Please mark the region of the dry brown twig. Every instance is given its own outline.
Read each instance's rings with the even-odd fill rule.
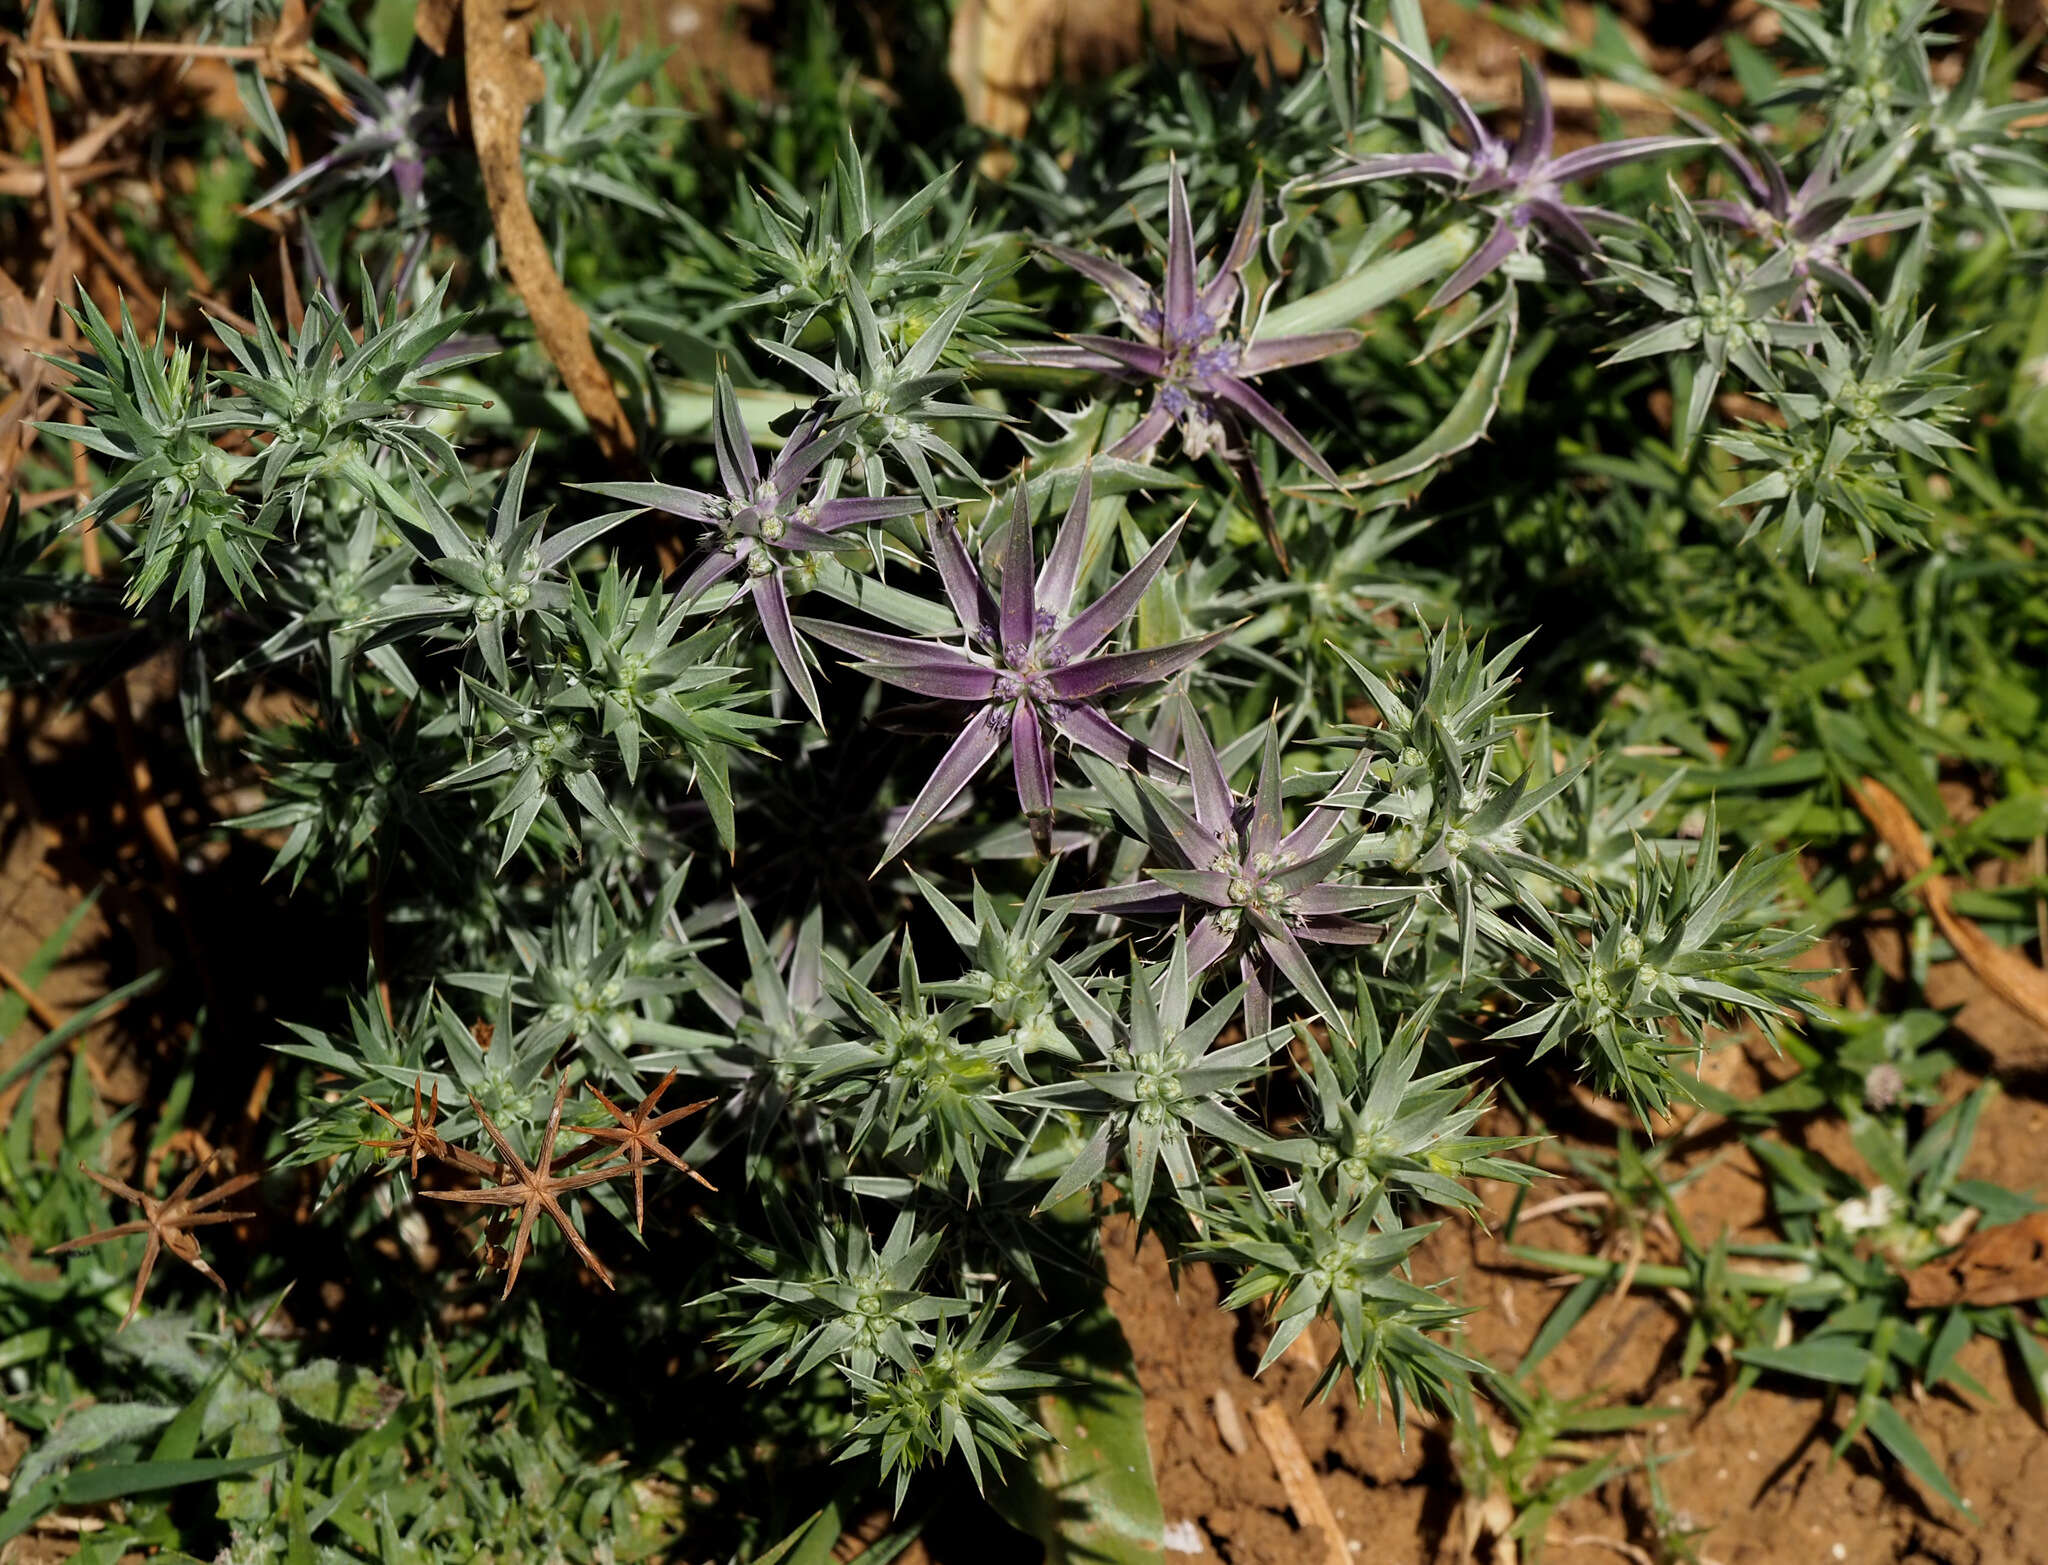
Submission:
[[[22,75],[41,154],[45,178],[46,240],[52,252],[62,246],[66,205],[66,186],[61,160],[62,147],[56,135],[44,72],[44,55],[31,43],[19,44],[24,64]],[[39,33],[54,31],[56,18],[48,0],[39,0],[28,31],[32,41]]]
[[[256,64],[266,78],[276,81],[296,79],[338,105],[346,102],[345,94],[326,72],[311,44],[313,13],[302,0],[284,0],[277,26],[269,38],[253,44],[223,44],[192,40],[94,40],[66,38],[52,20],[46,25],[40,8],[25,38],[3,33],[11,51],[32,67],[70,68],[70,61],[80,58],[164,59],[185,62],[201,59]]]
[[[198,1181],[212,1167],[212,1158],[197,1164],[165,1199],[157,1199],[80,1163],[79,1169],[111,1195],[142,1208],[143,1217],[49,1247],[46,1256],[69,1252],[146,1232],[148,1240],[127,1313],[122,1322],[123,1329],[135,1316],[160,1253],[167,1253],[191,1266],[225,1293],[226,1284],[201,1256],[192,1228],[248,1219],[255,1213],[207,1210],[259,1181],[259,1172],[238,1174],[197,1198],[191,1194]]]
[[[0,984],[14,991],[22,1000],[29,1014],[45,1032],[56,1032],[69,1020],[44,999],[23,976],[7,965],[0,963]],[[103,1068],[87,1047],[84,1035],[72,1037],[70,1050],[84,1065],[96,1088],[104,1098],[113,1096]],[[0,1124],[10,1119],[16,1104],[30,1086],[32,1078],[24,1077],[0,1093]],[[129,1001],[122,999],[102,1013],[98,1021],[103,1023],[125,1010]]]
[[[513,16],[509,0],[462,0],[462,23],[471,131],[504,267],[527,307],[539,339],[563,377],[608,461],[621,464],[635,449],[635,438],[612,382],[591,345],[588,318],[559,277],[527,197],[521,151],[523,122],[528,109],[545,91],[545,77],[532,57],[528,21]]]
[[[10,485],[17,464],[36,435],[31,425],[43,415],[37,403],[46,381],[64,372],[55,370],[41,354],[62,347],[61,339],[50,335],[50,322],[56,306],[60,283],[67,286],[75,268],[74,248],[68,236],[63,246],[51,256],[32,300],[6,273],[0,271],[0,366],[15,383],[16,391],[0,408],[0,490]]]
[[[2048,1067],[2048,974],[2017,952],[1990,939],[1975,923],[1955,912],[1952,903],[1955,881],[1934,871],[1933,855],[1923,831],[1898,796],[1878,780],[1868,777],[1849,790],[1857,806],[1892,853],[1896,868],[1907,881],[1913,882],[1940,931],[1972,973],[1992,992],[2032,1022],[2034,1032],[2018,1045],[1994,1049],[1994,1066],[2001,1071],[2037,1071]]]
[[[29,1013],[46,1031],[53,1032],[63,1025],[63,1019],[21,975],[5,964],[0,964],[0,983],[12,990],[21,998]]]
[[[1291,1425],[1284,1408],[1278,1402],[1267,1402],[1253,1409],[1250,1418],[1271,1459],[1299,1524],[1317,1528],[1323,1536],[1323,1553],[1328,1565],[1353,1565],[1351,1555],[1328,1498]]]
[[[144,105],[132,104],[117,113],[104,118],[59,150],[56,161],[63,177],[81,184],[132,165],[131,157],[103,158],[99,156],[113,138],[143,117]],[[0,154],[0,194],[23,199],[41,198],[47,186],[46,166],[39,160],[34,162],[7,154]]]

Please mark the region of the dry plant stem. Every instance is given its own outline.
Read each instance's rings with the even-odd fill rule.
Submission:
[[[1323,1537],[1323,1557],[1327,1565],[1353,1565],[1352,1558],[1328,1498],[1289,1421],[1284,1408],[1278,1402],[1266,1402],[1251,1411],[1252,1422],[1271,1459],[1299,1524],[1317,1528]]]
[[[68,286],[76,268],[75,247],[67,235],[63,243],[50,255],[32,301],[3,271],[0,277],[0,323],[13,316],[13,323],[0,327],[0,345],[31,349],[38,354],[63,347],[63,341],[49,336],[49,323],[62,289]],[[67,374],[42,357],[34,357],[13,372],[19,388],[0,412],[0,489],[12,480],[18,463],[38,437],[33,424],[51,415],[56,399],[43,396],[44,381]]]
[[[607,460],[620,465],[636,449],[633,434],[611,381],[591,346],[588,320],[559,277],[528,201],[521,159],[521,130],[527,109],[545,90],[545,78],[531,55],[527,23],[511,18],[509,0],[463,0],[462,19],[471,129],[503,262],[529,311],[538,337],[564,378]]]
[[[246,1099],[235,1139],[236,1157],[239,1164],[249,1161],[255,1149],[256,1139],[262,1128],[262,1117],[276,1080],[276,1061],[274,1056],[266,1056],[259,1067],[256,1078]]]
[[[1562,1211],[1585,1207],[1611,1205],[1611,1198],[1606,1192],[1594,1190],[1581,1190],[1553,1197],[1519,1212],[1519,1221],[1531,1221]]]
[[[0,964],[0,982],[22,997],[31,1015],[45,1031],[54,1032],[67,1020],[38,995],[19,974]],[[83,1063],[96,1089],[102,1097],[111,1101],[115,1097],[103,1068],[85,1045],[84,1037],[80,1035],[70,1040],[69,1049]],[[10,1121],[15,1106],[31,1084],[33,1076],[21,1078],[0,1095],[0,1124]],[[99,1019],[103,1022],[119,1014],[128,1003],[124,1000],[109,1008]]]
[[[68,198],[41,59],[34,50],[25,51],[24,82],[28,94],[44,167],[47,242],[53,252],[62,247]],[[31,38],[40,32],[55,30],[49,0],[39,0],[30,29]]]
[[[1564,77],[1545,74],[1544,78],[1554,109],[1570,112],[1597,114],[1603,111],[1648,118],[1675,119],[1674,105],[1659,95],[1645,89],[1603,79]],[[1472,98],[1505,101],[1516,98],[1516,80],[1506,76],[1492,78],[1456,71],[1445,72],[1445,79]]]
[[[11,164],[9,160],[0,159],[0,196],[24,200],[40,199],[47,188],[47,176],[40,167],[23,164]],[[133,168],[133,160],[128,158],[112,158],[98,161],[84,162],[67,159],[67,172],[82,186],[107,175]]]
[[[29,492],[21,496],[21,513],[26,514],[54,505],[86,499],[73,485],[54,490]],[[45,557],[54,550],[48,549],[39,558]]]
[[[60,1515],[44,1516],[32,1525],[32,1531],[53,1536],[83,1536],[103,1531],[107,1524],[103,1518],[87,1516],[79,1517]]]
[[[63,1025],[63,1019],[15,970],[0,963],[0,982],[20,996],[29,1012],[46,1031],[55,1031]]]
[[[381,864],[373,861],[367,909],[368,930],[367,935],[372,969],[376,976],[376,990],[387,1023],[395,1019],[388,975],[386,930],[387,918],[381,874]]]
[[[1639,1565],[1654,1565],[1652,1558],[1645,1549],[1625,1540],[1592,1534],[1584,1534],[1565,1539],[1566,1546],[1573,1548],[1602,1548],[1610,1550]]]
[[[1993,1059],[1995,1070],[2031,1072],[2048,1068],[2048,974],[2014,950],[1993,942],[1975,923],[1953,911],[1953,879],[1933,871],[1933,856],[1922,830],[1897,795],[1873,778],[1867,777],[1850,791],[1859,809],[1892,851],[1897,869],[1909,881],[1918,882],[1918,892],[1943,935],[1974,975],[1995,995],[2026,1017],[2036,1031],[2022,1045],[1996,1047]]]
[[[123,287],[140,299],[149,297],[150,289],[131,261],[120,253],[92,222],[82,209],[72,209],[68,215],[70,225],[108,268],[115,273]]]
[[[175,905],[182,909],[181,885],[184,874],[168,816],[158,796],[148,763],[136,741],[133,705],[124,681],[116,680],[110,688],[117,741],[146,838],[164,870],[169,882],[167,892]]]
[[[1554,109],[1572,113],[1601,113],[1670,119],[1677,117],[1674,104],[1665,97],[1642,88],[1604,79],[1556,76],[1546,71],[1542,77]],[[1438,74],[1466,99],[1499,103],[1519,102],[1520,77],[1512,72],[1494,76],[1463,69],[1447,60],[1438,63]],[[1382,53],[1388,99],[1398,99],[1409,91],[1409,74],[1404,63],[1390,51]],[[1393,37],[1391,26],[1383,24],[1381,30]]]
[[[39,42],[24,52],[25,58],[38,65],[46,55],[145,57],[189,59],[203,58],[230,61],[270,60],[277,55],[269,45],[231,45],[173,41],[143,40],[122,41],[80,40],[54,37]]]
[[[1621,1308],[1635,1282],[1638,1271],[1644,1260],[1644,1246],[1640,1231],[1631,1231],[1625,1239],[1625,1260],[1622,1272],[1599,1324],[1601,1336],[1612,1338]]]
[[[138,102],[130,104],[113,114],[105,116],[90,128],[60,149],[57,154],[59,167],[82,183],[89,182],[88,167],[94,165],[110,142],[123,131],[147,116],[148,104]],[[0,167],[27,166],[10,157],[0,157]],[[114,166],[120,166],[132,160],[126,158],[113,160]],[[40,184],[35,193],[40,193]]]
[[[290,251],[290,242],[281,228],[276,234],[283,303],[287,324],[291,332],[296,334],[302,326],[304,318],[304,306],[296,279],[296,269]]]
[[[259,336],[259,331],[252,319],[235,310],[224,301],[198,287],[190,289],[190,299],[200,307],[203,312],[202,321],[207,316],[214,317],[241,332],[244,336],[253,338]]]

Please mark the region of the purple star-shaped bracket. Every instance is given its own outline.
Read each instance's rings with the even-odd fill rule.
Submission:
[[[1703,199],[1696,208],[1702,217],[1780,246],[1792,256],[1796,274],[1802,279],[1801,310],[1810,317],[1817,303],[1817,278],[1854,295],[1869,306],[1877,301],[1847,267],[1847,251],[1858,242],[1915,224],[1929,215],[1925,207],[1851,215],[1855,204],[1876,185],[1869,165],[1857,172],[1842,172],[1834,145],[1824,148],[1801,185],[1794,191],[1781,165],[1767,150],[1753,142],[1744,150],[1722,140],[1717,147],[1747,188],[1747,199]]]
[[[1357,789],[1367,760],[1363,756],[1291,832],[1283,829],[1278,731],[1268,726],[1257,782],[1248,798],[1235,795],[1199,716],[1184,696],[1181,720],[1192,791],[1192,814],[1158,788],[1145,786],[1149,845],[1164,864],[1147,869],[1137,882],[1075,895],[1066,904],[1074,909],[1131,917],[1187,920],[1187,960],[1197,974],[1229,956],[1237,957],[1244,982],[1244,1024],[1249,1037],[1271,1030],[1275,970],[1335,1026],[1343,1023],[1303,944],[1362,946],[1382,939],[1385,926],[1362,923],[1349,915],[1406,894],[1389,888],[1343,883],[1337,879],[1357,836],[1334,837],[1346,809],[1329,801]]]
[[[843,528],[916,512],[924,503],[916,497],[799,500],[805,483],[846,438],[842,426],[827,424],[824,406],[812,408],[762,475],[730,380],[721,370],[715,384],[714,444],[724,494],[714,494],[652,482],[614,482],[579,486],[599,494],[685,518],[710,529],[709,549],[677,590],[689,602],[735,571],[745,571],[745,587],[779,666],[806,707],[822,722],[817,696],[789,608],[784,572],[793,566],[808,568],[807,555],[860,550],[858,541],[837,536]]]
[[[1116,262],[1055,244],[1041,244],[1041,251],[1092,280],[1108,294],[1131,338],[1079,334],[1066,345],[1020,346],[1004,351],[1027,363],[1093,370],[1157,386],[1152,405],[1130,432],[1104,454],[1112,458],[1142,459],[1175,426],[1190,457],[1213,450],[1229,455],[1240,449],[1233,432],[1242,419],[1255,424],[1330,484],[1342,482],[1302,433],[1250,383],[1265,373],[1316,361],[1355,348],[1362,338],[1350,329],[1247,341],[1233,329],[1232,316],[1248,301],[1242,275],[1257,250],[1264,204],[1263,182],[1255,178],[1231,246],[1206,284],[1201,281],[1186,190],[1177,164],[1168,175],[1168,231],[1163,292]]]
[[[974,711],[897,827],[882,858],[886,864],[927,828],[1009,739],[1017,793],[1040,853],[1050,853],[1054,771],[1052,741],[1055,732],[1114,763],[1141,767],[1159,759],[1100,710],[1102,697],[1170,677],[1189,666],[1231,632],[1229,628],[1162,647],[1107,653],[1097,650],[1132,615],[1173,548],[1183,525],[1176,525],[1097,600],[1075,615],[1069,609],[1077,591],[1092,485],[1084,474],[1042,570],[1037,569],[1023,485],[1018,486],[997,589],[987,586],[947,516],[935,517],[930,540],[943,587],[967,638],[965,646],[887,635],[825,621],[798,620],[803,631],[859,659],[856,670],[922,695],[975,705]]]
[[[1710,143],[1709,138],[1673,135],[1626,138],[1559,155],[1554,152],[1555,118],[1544,78],[1526,57],[1521,60],[1523,86],[1520,127],[1512,144],[1493,135],[1464,96],[1424,58],[1384,34],[1373,33],[1377,41],[1400,57],[1447,115],[1462,142],[1437,135],[1438,150],[1362,157],[1304,187],[1327,189],[1391,179],[1419,177],[1448,181],[1456,198],[1494,215],[1494,226],[1472,255],[1440,286],[1426,308],[1445,308],[1494,272],[1523,246],[1533,224],[1574,255],[1590,255],[1599,249],[1589,225],[1626,226],[1626,220],[1601,208],[1571,204],[1562,188],[1631,161]]]

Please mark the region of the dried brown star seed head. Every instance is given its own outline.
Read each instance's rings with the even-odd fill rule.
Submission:
[[[497,1180],[502,1168],[496,1161],[439,1137],[433,1128],[438,1119],[438,1081],[430,1101],[423,1102],[420,1080],[415,1079],[413,1112],[410,1122],[401,1122],[386,1108],[365,1096],[362,1103],[397,1129],[398,1139],[364,1139],[360,1144],[366,1148],[409,1158],[411,1176],[417,1180],[421,1158],[431,1158],[483,1178]]]
[[[202,1257],[192,1228],[254,1218],[254,1212],[207,1210],[219,1202],[241,1192],[261,1179],[261,1171],[242,1172],[202,1195],[192,1196],[192,1191],[218,1158],[209,1158],[193,1168],[165,1199],[153,1197],[80,1162],[79,1170],[113,1196],[142,1208],[143,1217],[49,1247],[44,1253],[50,1255],[74,1251],[137,1234],[149,1236],[122,1328],[134,1319],[159,1255],[166,1252],[194,1268],[224,1293],[227,1285]]]
[[[401,1122],[388,1109],[366,1096],[361,1101],[374,1113],[394,1127],[398,1134],[397,1139],[363,1140],[364,1148],[391,1153],[409,1159],[411,1176],[417,1178],[422,1157],[445,1158],[449,1149],[433,1129],[439,1113],[439,1082],[434,1085],[431,1101],[423,1104],[420,1080],[416,1078],[413,1090],[413,1111],[410,1123]]]
[[[628,1172],[624,1163],[567,1175],[553,1173],[554,1148],[569,1082],[565,1073],[560,1077],[536,1164],[528,1166],[473,1096],[468,1101],[500,1155],[496,1186],[472,1190],[420,1192],[428,1198],[470,1205],[518,1210],[519,1221],[507,1264],[507,1280],[501,1297],[509,1297],[530,1244],[535,1219],[544,1213],[559,1229],[576,1254],[608,1288],[614,1286],[610,1272],[590,1249],[558,1198],[564,1193],[591,1187]]]
[[[633,1178],[636,1227],[644,1231],[644,1173],[649,1153],[710,1190],[717,1188],[659,1139],[662,1129],[708,1107],[716,1099],[705,1099],[655,1116],[654,1109],[677,1076],[672,1069],[629,1115],[593,1084],[591,1092],[617,1122],[614,1126],[576,1127],[573,1132],[591,1139],[591,1145],[577,1152],[579,1158],[597,1146],[608,1145],[613,1148],[605,1157],[622,1157]]]

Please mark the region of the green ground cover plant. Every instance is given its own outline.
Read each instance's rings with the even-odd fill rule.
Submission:
[[[1516,112],[1467,100],[1409,0],[1324,0],[1298,76],[1151,62],[1112,83],[1056,87],[1021,141],[979,133],[932,82],[867,86],[861,29],[797,7],[773,103],[681,113],[653,56],[540,23],[522,165],[530,206],[636,440],[608,462],[515,289],[462,120],[464,58],[411,40],[406,6],[329,6],[310,22],[308,85],[231,54],[250,113],[237,133],[202,124],[215,185],[192,193],[231,309],[171,330],[163,300],[76,293],[64,416],[35,425],[4,531],[8,685],[77,702],[147,658],[171,668],[188,766],[262,789],[219,834],[262,845],[274,894],[337,944],[259,1037],[276,1070],[271,1122],[235,1168],[178,1137],[214,1059],[203,1030],[146,1117],[109,1114],[55,1032],[5,1074],[30,1083],[4,1136],[4,1412],[31,1436],[0,1530],[100,1505],[79,1554],[269,1560],[819,1559],[865,1504],[894,1516],[864,1555],[880,1565],[962,1484],[1063,1558],[1155,1558],[1163,1527],[1125,1350],[1102,1300],[1103,1213],[1221,1271],[1271,1363],[1322,1320],[1320,1394],[1454,1421],[1466,1488],[1506,1496],[1532,1558],[1553,1509],[1629,1466],[1606,1437],[1662,1415],[1553,1397],[1529,1372],[1612,1289],[1677,1289],[1694,1299],[1684,1368],[1850,1388],[1847,1423],[1949,1507],[1969,1505],[1911,1431],[1910,1392],[1952,1383],[1972,1335],[1996,1337],[2036,1396],[2048,1355],[2031,1302],[1913,1307],[1907,1273],[2035,1205],[1959,1171],[1986,1094],[1942,1108],[1939,1015],[1840,1012],[1813,992],[1814,942],[1889,903],[1852,790],[1876,776],[1937,834],[1962,783],[1977,807],[1941,853],[2015,860],[2048,830],[2042,475],[2048,444],[2047,166],[2036,99],[2014,93],[2040,39],[1897,0],[1784,7],[1780,46],[1739,52],[1740,103],[1675,92],[1658,134],[1565,138],[1533,64]],[[1583,1274],[1514,1375],[1460,1348],[1461,1309],[1415,1247],[1539,1172],[1495,1107],[1543,1108],[1578,1084],[1648,1128],[1679,1106],[1740,1123],[1769,1173],[1778,1240],[1743,1244],[1688,1229],[1652,1149],[1585,1165],[1619,1222],[1669,1221],[1681,1264],[1525,1250],[1543,1270]],[[331,1337],[280,1327],[312,1308],[302,1246],[250,1247],[219,1277],[158,1199],[284,1211],[346,1258]],[[273,6],[97,8],[53,8],[70,38],[270,38]],[[1745,1027],[1772,1037],[1800,1073],[1755,1101],[1707,1086],[1698,1061]],[[2040,868],[1954,901],[1998,945],[2036,940]],[[1539,8],[1514,23],[1590,75],[1642,75],[1606,31],[1585,45]],[[1878,1185],[1784,1142],[1775,1124],[1843,1117]],[[894,23],[938,60],[944,12],[913,5]],[[1923,917],[1913,960],[1951,953]],[[1664,1558],[1694,1546],[1659,1510]]]

